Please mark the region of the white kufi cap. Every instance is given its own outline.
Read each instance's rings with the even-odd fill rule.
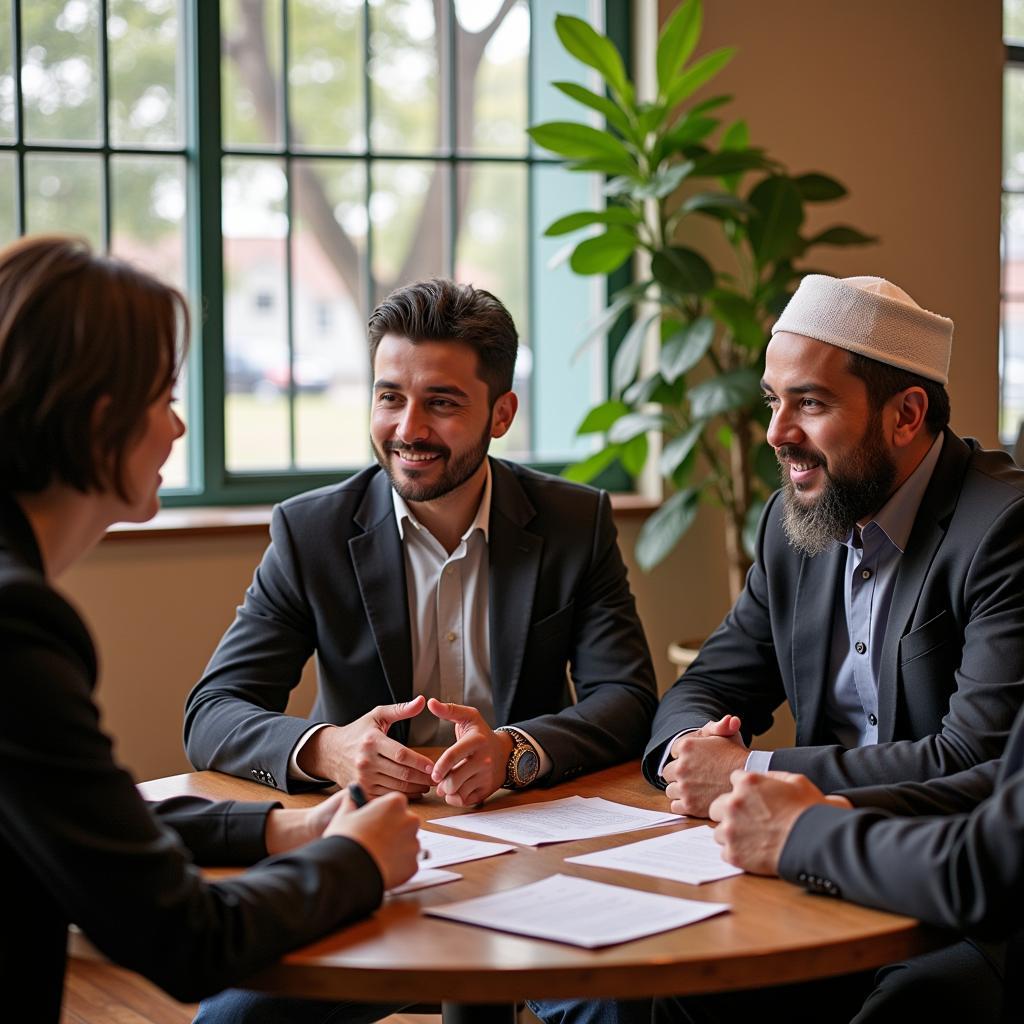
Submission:
[[[903,369],[945,385],[948,380],[948,370],[954,326],[952,320],[923,309],[903,290],[882,278],[863,276],[840,279],[813,273],[805,277],[772,329],[772,334],[782,331],[810,337]]]

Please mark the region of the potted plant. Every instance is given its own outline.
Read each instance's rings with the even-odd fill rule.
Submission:
[[[642,102],[614,43],[580,19],[559,14],[555,29],[566,51],[602,76],[608,92],[602,96],[576,83],[554,82],[555,87],[605,120],[607,131],[585,121],[540,123],[528,130],[536,143],[569,160],[570,170],[606,175],[607,206],[562,216],[545,230],[551,236],[586,231],[567,257],[575,273],[607,275],[640,254],[647,256],[638,279],[617,291],[585,340],[586,344],[632,318],[613,355],[611,397],[587,412],[577,433],[603,435],[603,447],[565,471],[574,480],[589,481],[617,461],[634,477],[655,456],[669,496],[641,528],[636,547],[637,562],[647,570],[663,560],[690,527],[702,500],[723,507],[731,593],[737,596],[750,563],[750,541],[767,496],[779,484],[775,457],[763,438],[767,417],[759,387],[770,326],[809,267],[806,256],[817,247],[859,245],[876,240],[852,227],[838,224],[809,236],[804,230],[806,205],[831,202],[847,194],[838,180],[820,173],[791,174],[761,148],[751,145],[744,120],[723,124],[718,114],[731,98],[718,95],[696,101],[693,96],[734,57],[729,47],[694,58],[703,20],[700,0],[685,0],[662,28],[657,47],[657,97]],[[644,369],[642,357],[651,329],[660,335],[656,367]],[[696,218],[711,219],[714,245],[693,228]],[[648,445],[651,431],[660,435],[661,446]]]

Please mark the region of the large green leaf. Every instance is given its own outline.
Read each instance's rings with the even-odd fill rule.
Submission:
[[[600,211],[582,211],[564,216],[555,221],[545,230],[544,235],[549,237],[562,235],[595,224],[630,225],[638,223],[640,219],[638,215],[623,206],[612,206]]]
[[[658,564],[669,554],[692,524],[697,512],[699,492],[691,488],[672,494],[645,522],[639,532],[635,548],[635,553],[638,563],[643,570],[648,571]]]
[[[597,70],[612,89],[625,103],[632,104],[634,93],[627,77],[621,55],[612,42],[597,32],[586,22],[576,17],[561,14],[556,17],[555,24],[556,31],[565,49],[583,63]]]
[[[686,114],[678,120],[672,128],[659,142],[652,154],[651,161],[655,164],[673,153],[684,151],[688,147],[706,138],[720,123],[717,118]]]
[[[626,293],[617,293],[615,298],[610,304],[589,326],[571,358],[575,361],[596,339],[605,337],[617,323],[627,309],[631,308],[634,303],[634,296],[631,289]]]
[[[743,547],[748,557],[753,561],[756,557],[756,540],[758,527],[766,502],[761,499],[754,499],[748,509],[742,535]]]
[[[765,486],[768,491],[772,491],[779,487],[780,483],[779,463],[773,448],[766,442],[761,442],[754,453],[753,467],[755,475]]]
[[[713,271],[703,256],[691,249],[683,247],[671,247],[655,254],[652,259],[652,274],[658,283],[678,295],[702,295],[713,286],[714,278]]]
[[[663,448],[659,462],[659,467],[662,475],[670,477],[690,454],[694,449],[704,428],[704,422],[697,422],[681,434],[671,439]]]
[[[727,325],[735,340],[746,347],[753,349],[759,349],[764,343],[766,333],[758,317],[754,304],[743,295],[724,289],[716,289],[708,295],[718,317]]]
[[[702,316],[680,329],[663,343],[660,354],[660,373],[667,382],[672,383],[699,363],[712,344],[715,332],[715,323],[710,317]]]
[[[638,370],[648,329],[659,314],[654,313],[637,319],[630,327],[616,351],[612,366],[612,390],[619,395],[633,380]]]
[[[730,95],[717,95],[692,106],[689,111],[691,115],[704,114],[731,101],[733,97]]]
[[[747,122],[740,118],[727,127],[722,136],[720,149],[724,151],[741,151],[749,148],[749,130]],[[722,179],[724,186],[732,192],[736,191],[744,172],[741,170],[723,175]]]
[[[646,434],[639,434],[623,445],[619,457],[622,466],[631,477],[637,477],[642,472],[647,459],[648,451],[648,440]]]
[[[616,400],[608,400],[590,409],[577,429],[576,434],[581,436],[591,433],[605,432],[621,417],[629,413],[631,408],[623,402]]]
[[[634,134],[626,115],[614,101],[608,98],[597,94],[575,82],[560,81],[551,83],[557,89],[574,100],[599,112],[603,115],[608,123],[626,137],[632,139]]]
[[[686,212],[714,212],[723,211],[729,213],[742,213],[747,214],[756,213],[755,208],[741,198],[730,193],[709,192],[695,194],[689,197],[682,203],[680,208]]]
[[[771,175],[756,185],[748,197],[749,202],[757,208],[759,215],[750,219],[748,226],[748,235],[759,267],[789,255],[799,243],[799,231],[804,219],[803,202],[792,180],[782,175]]]
[[[584,240],[577,245],[570,259],[570,265],[574,272],[581,275],[596,274],[608,274],[619,267],[631,256],[638,245],[636,237],[622,227],[612,226],[604,233]]]
[[[762,150],[755,148],[725,150],[695,159],[693,172],[694,176],[713,177],[725,176],[751,170],[763,168],[767,162]]]
[[[815,172],[802,175],[792,179],[802,199],[806,202],[818,202],[838,200],[847,194],[846,188],[839,181],[820,173]]]
[[[702,19],[702,10],[700,0],[685,0],[663,27],[657,47],[656,63],[658,88],[661,95],[666,95],[677,73],[691,55],[700,36]]]
[[[691,388],[688,394],[691,405],[691,413],[694,419],[708,419],[721,414],[750,405],[760,397],[760,377],[757,371],[748,368],[723,373],[711,378]]]
[[[621,451],[621,445],[611,444],[578,463],[566,467],[561,474],[565,479],[580,483],[588,482],[601,473],[617,459]]]
[[[634,437],[652,430],[661,430],[672,421],[665,414],[653,412],[648,413],[644,412],[637,413],[632,412],[618,420],[609,431],[609,440],[618,443],[630,442]]]
[[[631,197],[638,200],[651,198],[660,199],[673,193],[692,170],[694,165],[689,161],[684,161],[670,166],[656,173],[646,182],[634,186],[631,191]]]
[[[844,225],[836,225],[825,230],[809,239],[806,244],[807,248],[817,245],[849,246],[871,244],[879,241],[876,236],[867,235],[850,226]]]
[[[537,144],[560,155],[575,159],[606,159],[634,163],[629,153],[620,141],[607,132],[585,124],[564,121],[560,122],[547,122],[527,129],[528,133]]]
[[[675,407],[681,403],[686,381],[679,381],[672,385],[666,383],[658,371],[646,377],[642,377],[629,386],[623,393],[623,400],[633,406],[641,406],[648,402],[654,402],[665,405]]]
[[[713,77],[731,60],[735,53],[735,48],[727,47],[712,52],[694,63],[684,72],[676,77],[664,94],[665,102],[669,107],[673,107],[695,91]]]

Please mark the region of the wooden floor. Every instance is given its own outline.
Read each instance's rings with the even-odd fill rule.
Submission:
[[[191,1024],[197,1006],[179,1003],[136,974],[104,963],[93,963],[77,960],[70,963],[66,979],[62,1024]],[[388,1024],[438,1024],[440,1017],[435,1015],[399,1014],[386,1018]]]

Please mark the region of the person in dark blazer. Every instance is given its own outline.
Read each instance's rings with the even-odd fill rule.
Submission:
[[[770,499],[758,529],[754,562],[740,597],[690,668],[661,701],[643,764],[647,779],[666,788],[673,810],[703,815],[737,768],[803,772],[824,790],[943,777],[1000,756],[1024,692],[1024,475],[1003,452],[987,451],[951,432],[945,386],[953,323],[920,308],[905,292],[878,278],[835,279],[814,274],[806,278],[774,327],[762,387],[772,414],[767,436],[780,462],[784,487]],[[796,746],[768,752],[746,750],[746,741],[769,728],[774,710],[786,701],[796,719]]]
[[[433,786],[456,806],[477,803],[501,787],[554,783],[639,755],[648,734],[657,697],[651,660],[618,547],[607,494],[486,455],[490,441],[507,433],[517,409],[512,383],[517,343],[515,326],[501,302],[485,291],[435,278],[399,289],[378,306],[369,323],[373,377],[371,436],[378,464],[341,483],[287,500],[272,513],[271,541],[241,607],[186,704],[185,741],[193,765],[253,778],[285,790],[358,780],[371,795],[396,789],[414,796]],[[285,713],[306,661],[316,654],[319,684],[316,703],[308,719]],[[445,746],[436,763],[409,747]]]
[[[917,783],[855,788],[827,796],[805,776],[789,772],[734,773],[732,790],[712,803],[711,816],[720,822],[714,833],[727,860],[754,873],[780,876],[812,892],[918,918],[931,925],[970,936],[935,953],[857,977],[865,1003],[858,1020],[904,1019],[908,1013],[933,1019],[968,1019],[979,1022],[1018,1020],[1024,1004],[1024,939],[1018,907],[1024,884],[1024,710],[1017,717],[1003,756],[946,778]],[[700,1002],[683,999],[659,1001],[655,1020],[731,1019],[738,1007],[714,999]],[[788,986],[782,1004],[821,1014],[821,991],[813,994],[804,986]]]
[[[171,390],[180,361],[178,322],[187,330],[186,304],[181,294],[126,264],[94,255],[82,241],[53,237],[21,240],[0,253],[0,684],[5,699],[0,721],[0,868],[6,881],[0,972],[6,1019],[56,1024],[60,1017],[68,926],[72,922],[109,958],[148,977],[180,1000],[194,1000],[239,981],[287,952],[374,910],[387,886],[400,883],[415,870],[417,820],[398,793],[356,812],[335,795],[310,811],[285,811],[275,802],[247,804],[179,798],[148,806],[115,760],[92,696],[97,670],[94,646],[80,615],[55,588],[55,580],[93,546],[112,522],[148,520],[158,509],[159,470],[184,428],[172,408]],[[260,864],[238,877],[207,883],[192,860],[205,864]]]

